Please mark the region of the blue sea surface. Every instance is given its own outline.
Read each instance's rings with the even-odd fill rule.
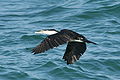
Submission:
[[[120,80],[120,0],[0,0],[0,80]],[[80,60],[71,65],[67,65],[65,61],[62,58],[64,54],[66,48],[66,44],[62,45],[58,47],[45,52],[41,54],[33,55],[31,51],[34,47],[40,43],[47,35],[38,35],[33,32],[43,29],[54,29],[58,30],[65,29],[69,29],[79,33],[85,36],[90,40],[99,44],[97,45],[87,44],[87,49],[83,56],[81,56]]]

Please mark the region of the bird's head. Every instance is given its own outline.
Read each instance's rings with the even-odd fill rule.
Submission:
[[[50,35],[58,33],[58,31],[54,29],[44,29],[42,30],[37,31],[34,33],[39,34],[43,34]]]

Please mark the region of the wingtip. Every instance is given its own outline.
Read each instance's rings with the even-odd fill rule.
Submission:
[[[33,56],[34,55],[35,55],[40,53],[34,52],[32,51]]]
[[[37,51],[33,49],[31,52],[33,55],[45,52],[46,51],[40,51],[42,52],[38,51]]]
[[[67,65],[74,64],[71,62],[67,62]]]
[[[35,55],[35,53],[31,53],[34,55]]]
[[[32,49],[31,53],[34,55],[36,54]]]
[[[34,50],[36,49],[32,49],[31,52],[33,55],[37,54],[39,53]]]

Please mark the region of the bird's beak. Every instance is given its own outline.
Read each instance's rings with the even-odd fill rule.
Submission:
[[[34,32],[37,34],[42,34],[43,31],[41,30]]]
[[[96,45],[98,44],[89,40],[87,40],[84,42],[91,43]]]

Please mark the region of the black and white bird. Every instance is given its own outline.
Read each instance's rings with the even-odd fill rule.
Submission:
[[[45,30],[41,30],[34,33],[45,34],[49,34],[41,43],[32,50],[34,54],[36,54],[41,53],[53,48],[63,44],[68,43],[67,46],[66,50],[63,57],[64,60],[67,61],[67,64],[72,64],[76,61],[79,60],[79,59],[83,54],[86,50],[86,43],[90,43],[97,44],[95,43],[91,41],[90,41],[84,37],[84,36],[73,31],[72,30],[64,29],[60,31],[58,31],[54,29],[43,29]]]

